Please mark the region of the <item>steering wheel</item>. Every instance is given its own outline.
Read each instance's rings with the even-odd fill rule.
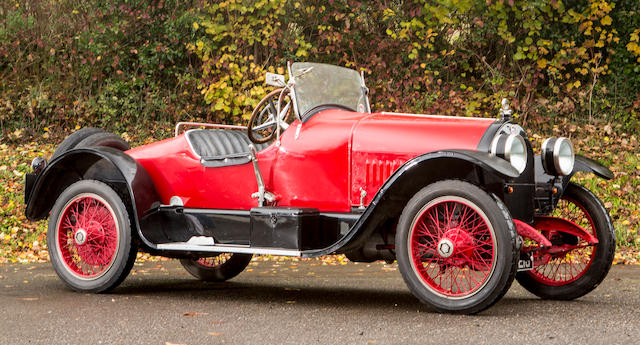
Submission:
[[[284,98],[288,93],[287,89],[280,88],[272,91],[263,98],[258,104],[252,113],[248,127],[248,137],[253,143],[262,144],[270,141],[274,138],[279,127],[285,130],[289,126],[285,120],[291,112],[291,100],[281,109],[279,115],[276,105],[281,97]]]

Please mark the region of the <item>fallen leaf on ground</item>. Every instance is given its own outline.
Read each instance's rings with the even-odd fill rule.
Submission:
[[[183,316],[193,316],[204,315],[208,315],[208,313],[204,313],[192,312],[187,312],[189,313],[184,313]]]
[[[20,300],[25,301],[35,301],[39,299],[40,298],[34,297],[22,297],[24,298],[20,298]]]
[[[215,332],[210,332],[207,334],[214,336],[219,336],[223,335],[223,333]]]

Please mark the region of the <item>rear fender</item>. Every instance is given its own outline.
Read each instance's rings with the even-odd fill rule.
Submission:
[[[139,220],[145,212],[151,208],[159,199],[152,181],[145,169],[134,159],[120,150],[108,147],[91,147],[87,148],[75,149],[66,152],[51,161],[41,173],[37,176],[27,198],[27,204],[25,213],[28,219],[35,220],[47,217],[57,198],[69,185],[80,180],[87,179],[99,180],[109,185],[118,193],[125,203],[130,213],[131,220],[144,244],[153,247],[153,245],[145,239],[140,230]]]
[[[314,256],[347,251],[361,247],[374,230],[378,228],[390,219],[397,218],[408,201],[414,194],[426,185],[442,180],[449,179],[464,180],[481,186],[498,197],[503,198],[505,183],[517,178],[520,174],[506,160],[489,155],[488,153],[468,150],[448,150],[429,153],[414,158],[408,161],[395,172],[383,185],[378,191],[362,215],[343,238],[331,246],[317,251],[305,251],[306,256]]]

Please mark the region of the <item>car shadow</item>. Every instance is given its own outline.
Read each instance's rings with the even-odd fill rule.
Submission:
[[[401,312],[419,312],[438,314],[421,303],[406,289],[377,288],[362,286],[357,288],[340,286],[321,287],[315,286],[311,287],[289,284],[275,284],[268,282],[238,282],[208,283],[190,279],[175,279],[169,278],[164,280],[154,279],[144,279],[125,283],[110,293],[112,295],[133,295],[145,297],[159,297],[163,299],[185,300],[206,302],[223,301],[232,301],[275,304],[294,303],[298,306],[309,306],[316,308],[335,310],[357,308],[361,311],[380,312],[388,312],[392,309]],[[512,316],[517,313],[521,317],[536,317],[550,309],[570,309],[574,307],[597,307],[600,303],[586,300],[566,301],[554,301],[542,300],[532,295],[508,294],[492,307],[474,316],[481,317]]]

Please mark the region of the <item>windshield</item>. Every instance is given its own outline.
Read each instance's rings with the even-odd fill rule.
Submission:
[[[342,67],[318,63],[292,63],[291,69],[295,82],[295,96],[299,114],[303,117],[311,110],[317,106],[326,105],[337,105],[342,106],[354,111],[365,112],[370,110],[367,102],[362,80],[360,75],[357,71]]]

